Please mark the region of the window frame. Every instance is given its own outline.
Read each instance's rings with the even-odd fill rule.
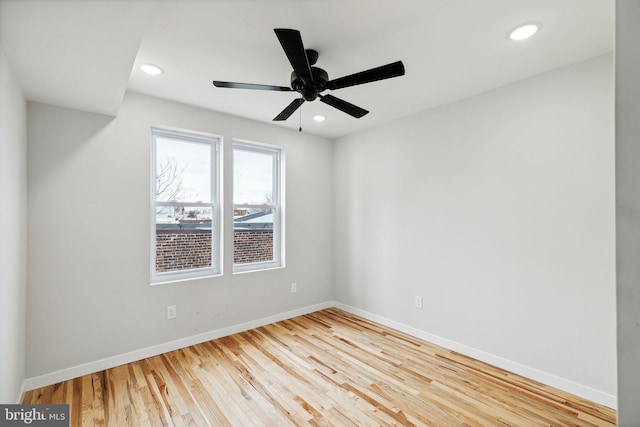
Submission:
[[[223,236],[221,198],[221,162],[222,136],[208,133],[169,127],[151,126],[151,176],[150,199],[150,279],[151,285],[155,285],[222,275],[223,257]],[[207,267],[161,272],[156,271],[156,246],[157,242],[156,231],[156,207],[203,207],[210,208],[212,217],[211,226],[211,266]],[[168,201],[156,201],[157,169],[157,138],[170,139],[190,143],[206,144],[211,147],[210,172],[210,202]]]
[[[232,255],[233,274],[276,269],[285,267],[285,226],[284,203],[284,147],[238,139],[232,139],[232,174],[233,180],[232,185],[235,189],[235,153],[236,149],[271,155],[273,159],[272,178],[272,199],[270,204],[236,204],[234,198],[234,191],[232,191],[232,210],[239,209],[273,209],[273,260],[238,264],[235,263]],[[232,254],[235,249],[235,221],[233,221],[232,248]]]

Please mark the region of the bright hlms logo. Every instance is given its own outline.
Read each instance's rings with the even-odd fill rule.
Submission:
[[[22,421],[26,424],[30,424],[34,421],[47,421],[47,414],[45,409],[38,411],[34,408],[25,411],[24,407],[17,411],[10,411],[9,408],[5,408],[5,421]]]
[[[68,426],[69,416],[69,405],[0,405],[1,410],[0,414],[4,415],[4,420],[0,419],[0,426],[11,426],[28,425],[52,427],[55,426]]]

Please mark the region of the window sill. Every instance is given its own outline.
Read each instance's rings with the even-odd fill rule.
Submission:
[[[249,273],[266,271],[273,270],[283,269],[286,267],[283,265],[275,265],[271,264],[267,265],[251,264],[247,264],[246,266],[244,265],[240,268],[236,268],[234,265],[234,270],[232,274],[236,275],[237,274],[242,274]]]
[[[205,279],[216,277],[220,277],[224,274],[220,273],[212,273],[208,274],[205,274],[188,277],[165,277],[167,278],[161,277],[151,281],[150,285],[152,286],[170,284]]]

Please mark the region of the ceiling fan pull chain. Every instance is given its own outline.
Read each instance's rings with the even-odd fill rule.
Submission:
[[[301,122],[302,118],[302,105],[301,103],[299,110],[299,132],[302,132]]]

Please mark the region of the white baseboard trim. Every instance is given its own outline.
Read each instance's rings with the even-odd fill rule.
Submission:
[[[23,386],[23,392],[31,390],[115,367],[197,344],[259,327],[280,321],[336,306],[335,301],[329,301],[322,303],[316,304],[235,325],[191,336],[113,356],[38,376],[25,379]]]
[[[556,376],[474,348],[415,328],[363,310],[336,301],[335,307],[355,315],[405,333],[415,337],[454,351],[511,372],[539,382],[589,400],[613,409],[617,409],[617,397],[612,395],[572,381]]]
[[[118,366],[215,339],[328,308],[334,307],[424,340],[514,373],[573,394],[614,409],[618,408],[616,396],[589,387],[500,357],[392,320],[336,301],[329,301],[316,304],[227,327],[148,347],[38,376],[24,379],[22,392],[35,389]]]

